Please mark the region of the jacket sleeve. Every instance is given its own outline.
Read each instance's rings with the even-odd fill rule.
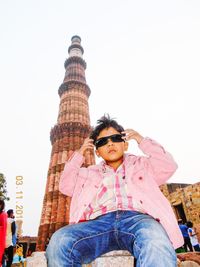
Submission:
[[[60,192],[64,194],[64,195],[71,196],[73,195],[74,190],[78,177],[79,172],[84,161],[84,157],[80,154],[81,153],[75,152],[72,156],[65,164],[65,166],[60,178],[59,187]]]
[[[147,157],[146,156],[145,162],[146,168],[153,173],[154,178],[156,181],[158,185],[160,185],[164,183],[171,177],[178,167],[176,162],[174,160],[170,153],[167,152],[160,144],[153,140],[149,138],[144,138],[139,145],[139,147]]]

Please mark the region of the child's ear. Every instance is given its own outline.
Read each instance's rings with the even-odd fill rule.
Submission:
[[[95,152],[98,158],[99,156],[100,158],[100,155],[98,151],[99,150],[95,150]]]
[[[125,142],[124,147],[125,149],[123,150],[127,151],[128,149],[129,143],[127,142]]]

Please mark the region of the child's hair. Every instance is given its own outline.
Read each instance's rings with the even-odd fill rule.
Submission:
[[[13,212],[14,213],[13,209],[9,209],[7,212],[9,218]]]
[[[97,122],[97,124],[96,126],[91,133],[90,138],[94,140],[94,142],[96,141],[98,136],[102,130],[107,129],[110,127],[114,128],[114,129],[120,133],[124,131],[124,128],[120,125],[117,123],[117,121],[111,118],[110,118],[109,114],[104,114],[104,116],[100,118]]]
[[[187,227],[192,228],[193,227],[193,223],[190,221],[189,221],[186,223]]]
[[[182,219],[178,219],[178,224],[182,224],[183,222],[183,220]]]

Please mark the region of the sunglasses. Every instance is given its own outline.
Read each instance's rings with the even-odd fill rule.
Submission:
[[[125,141],[122,137],[126,135],[124,134],[115,134],[113,135],[108,136],[104,137],[103,137],[95,141],[94,144],[96,147],[97,150],[98,148],[103,146],[107,144],[109,140],[110,140],[115,143],[118,142],[125,142]]]

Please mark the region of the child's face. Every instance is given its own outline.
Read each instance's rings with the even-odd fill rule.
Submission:
[[[112,162],[113,162],[117,161],[123,157],[124,153],[127,149],[128,147],[128,143],[123,141],[124,142],[112,142],[110,138],[107,143],[107,144],[104,145],[98,148],[97,148],[96,152],[97,156],[98,156],[102,157],[105,161]],[[97,140],[103,137],[109,136],[117,134],[121,134],[119,132],[112,127],[110,127],[110,128],[102,130],[99,135],[98,134]]]

